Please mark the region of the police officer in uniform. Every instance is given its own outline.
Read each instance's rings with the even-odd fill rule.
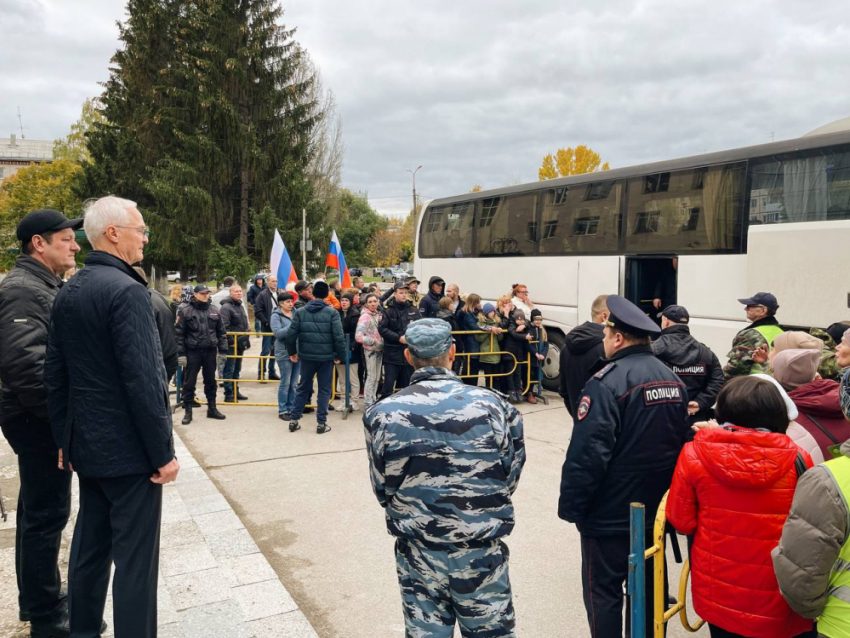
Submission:
[[[605,365],[589,379],[579,399],[572,436],[562,471],[558,517],[576,524],[581,535],[583,592],[591,636],[597,638],[622,637],[624,584],[627,578],[629,547],[629,503],[642,502],[646,507],[647,542],[651,543],[651,530],[658,505],[670,486],[677,459],[688,432],[686,387],[674,373],[653,355],[649,336],[659,334],[658,326],[635,305],[613,294],[607,301],[610,314],[604,330]],[[653,570],[646,569],[647,635],[652,635]],[[631,632],[627,615],[627,636]]]
[[[689,402],[688,409],[690,424],[700,421],[705,421],[713,417],[712,407],[720,390],[726,382],[722,367],[717,357],[709,348],[698,341],[689,333],[689,313],[683,306],[670,305],[657,315],[661,320],[661,335],[652,341],[652,349],[656,357],[666,364],[683,382],[687,389]]]
[[[396,561],[407,637],[451,638],[456,621],[464,637],[515,638],[515,617],[508,571],[509,550],[502,540],[514,527],[514,512],[511,497],[516,488],[525,459],[522,416],[500,393],[486,388],[467,385],[451,371],[455,350],[449,324],[441,319],[421,319],[407,327],[405,358],[416,369],[409,386],[369,407],[363,418],[373,491],[386,513],[387,531],[396,538]]]
[[[226,417],[216,408],[216,377],[218,360],[225,361],[227,354],[228,346],[226,331],[218,309],[211,307],[209,288],[204,284],[198,284],[194,289],[194,298],[190,303],[179,311],[176,329],[179,362],[185,369],[182,392],[185,412],[182,425],[191,423],[198,374],[202,371],[205,395],[207,399],[207,417],[224,421]]]

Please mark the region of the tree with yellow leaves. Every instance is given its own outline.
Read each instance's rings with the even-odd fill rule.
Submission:
[[[547,154],[544,158],[538,173],[540,181],[555,178],[594,172],[601,170],[609,170],[610,166],[608,162],[602,163],[600,155],[585,145],[579,145],[574,148],[570,147],[558,149],[554,154]]]

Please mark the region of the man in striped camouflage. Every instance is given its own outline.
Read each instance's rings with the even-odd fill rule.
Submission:
[[[525,459],[522,416],[499,392],[465,384],[450,370],[455,352],[449,324],[441,319],[422,319],[409,325],[405,334],[407,345],[404,356],[415,369],[408,387],[374,405],[363,415],[373,489],[386,514],[388,532],[396,538],[395,556],[408,638],[451,638],[456,621],[463,636],[515,637],[515,619],[508,570],[509,548],[500,540],[514,529],[514,513],[511,497],[516,488]]]

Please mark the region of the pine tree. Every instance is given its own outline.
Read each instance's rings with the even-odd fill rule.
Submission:
[[[325,212],[315,198],[306,171],[311,155],[311,134],[321,114],[310,90],[312,77],[301,73],[301,52],[293,38],[294,31],[279,25],[283,13],[276,0],[134,0],[128,7],[131,16],[120,32],[126,47],[117,53],[103,100],[107,121],[89,136],[93,161],[87,171],[90,186],[102,184],[114,192],[138,200],[154,233],[151,253],[158,264],[196,266],[202,275],[211,247],[234,245],[264,262],[268,256],[274,227],[279,228],[296,260],[303,207],[314,229]]]

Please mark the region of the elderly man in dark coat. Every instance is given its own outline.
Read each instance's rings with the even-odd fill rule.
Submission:
[[[166,374],[152,306],[144,282],[129,265],[141,261],[148,232],[134,202],[107,196],[88,206],[83,227],[94,250],[86,257],[85,266],[57,295],[49,336],[45,369],[51,425],[59,451],[59,464],[79,474],[80,507],[69,559],[69,597],[70,634],[76,636],[99,636],[112,563],[116,564],[113,583],[115,634],[122,637],[145,638],[156,636],[157,616],[156,612],[162,485],[175,480],[180,467],[175,456]]]

